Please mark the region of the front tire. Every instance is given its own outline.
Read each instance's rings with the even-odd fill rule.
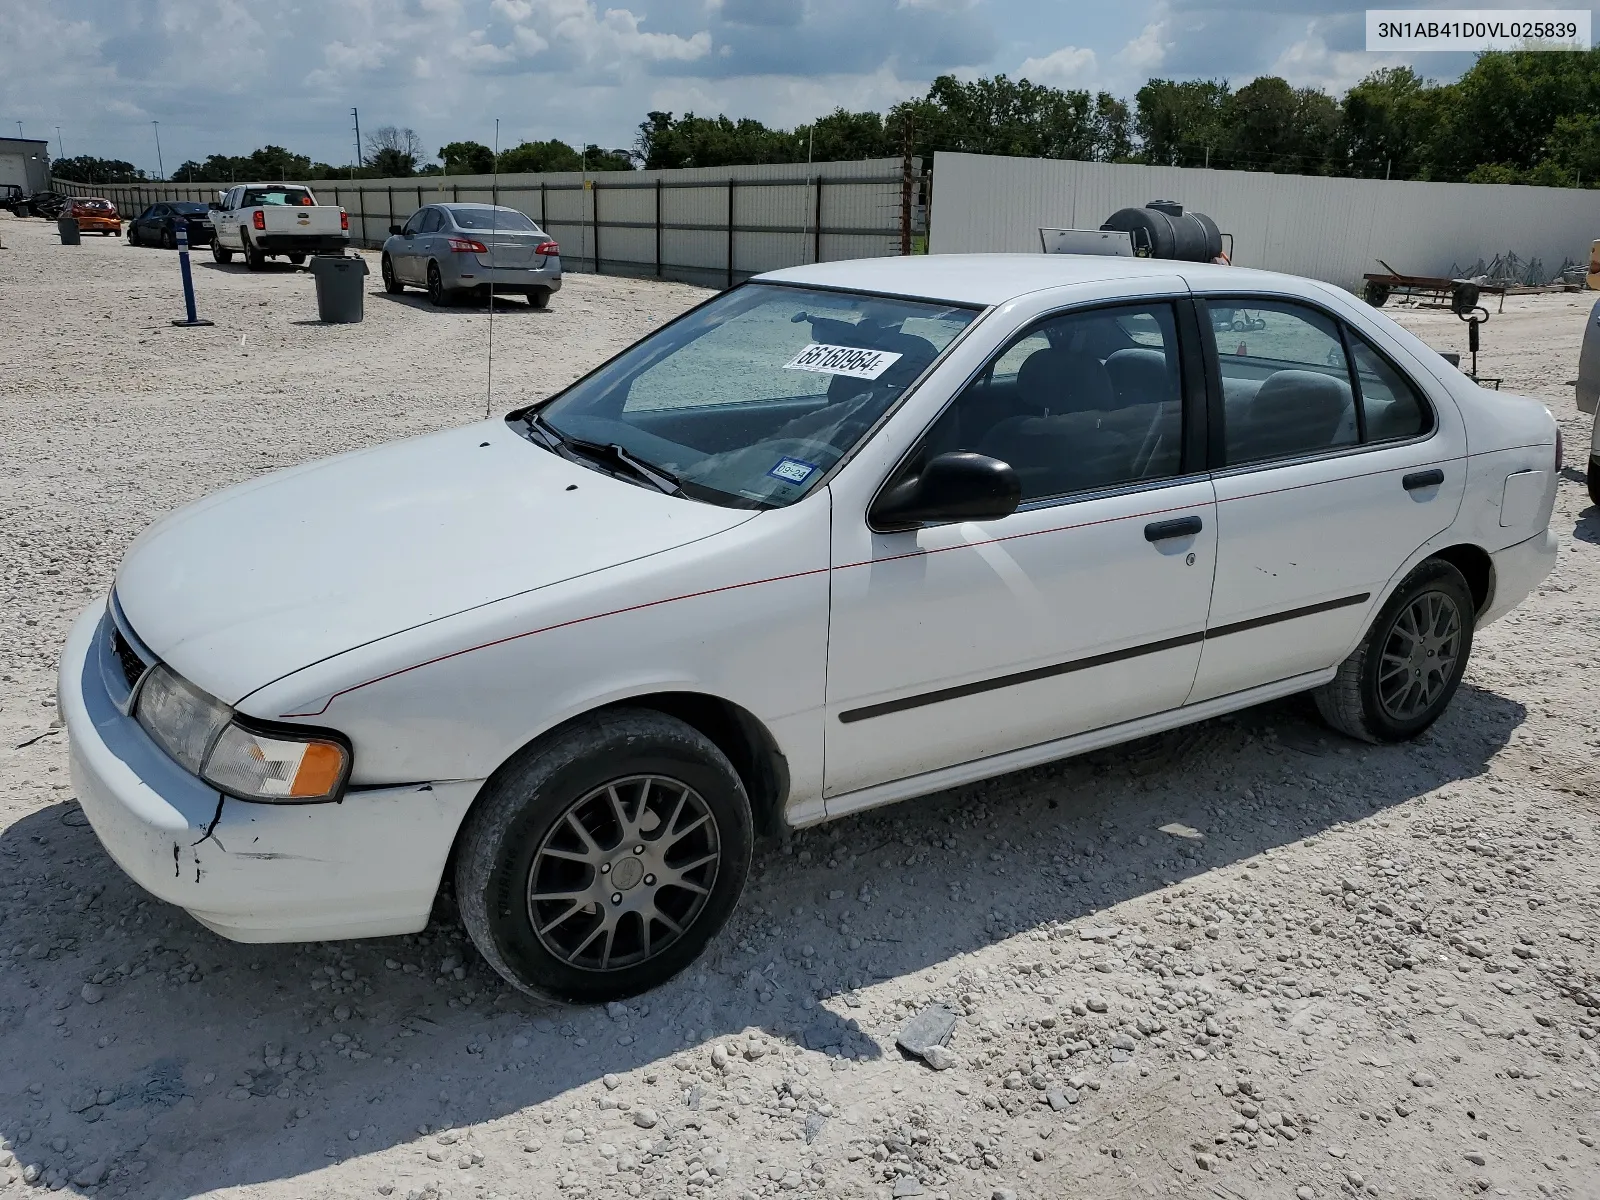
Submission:
[[[1414,738],[1433,724],[1447,707],[1465,672],[1470,655],[1475,618],[1475,603],[1466,580],[1454,565],[1439,559],[1426,560],[1410,573],[1384,606],[1354,653],[1344,661],[1334,679],[1313,693],[1319,712],[1333,728],[1368,743],[1395,742]]]
[[[390,255],[384,254],[381,260],[381,274],[385,290],[388,294],[399,294],[403,292],[405,287],[404,283],[400,280],[395,272]]]
[[[233,255],[232,249],[222,245],[220,241],[214,238],[211,245],[212,258],[218,263],[225,265],[231,263]]]
[[[732,913],[748,876],[753,840],[751,809],[741,779],[727,758],[706,736],[679,720],[651,710],[619,709],[590,715],[517,755],[488,782],[463,827],[456,870],[456,893],[464,925],[483,956],[500,975],[526,994],[564,1002],[591,1003],[620,999],[657,987],[695,960]]]
[[[1588,462],[1587,475],[1587,490],[1591,501],[1595,506],[1600,507],[1600,456],[1591,455]]]

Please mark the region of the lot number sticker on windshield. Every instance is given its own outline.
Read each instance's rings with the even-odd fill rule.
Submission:
[[[872,380],[877,378],[903,356],[898,353],[845,346],[811,343],[785,365],[784,369],[798,370]]]

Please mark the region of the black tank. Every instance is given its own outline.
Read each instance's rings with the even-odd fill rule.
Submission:
[[[1129,232],[1132,236],[1135,253],[1141,256],[1207,263],[1222,254],[1221,235],[1214,221],[1203,213],[1185,212],[1181,204],[1167,200],[1156,200],[1141,208],[1125,208],[1114,213],[1100,228],[1106,230]]]

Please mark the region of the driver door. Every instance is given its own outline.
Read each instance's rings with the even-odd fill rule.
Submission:
[[[849,793],[1176,708],[1189,694],[1201,653],[1216,552],[1215,497],[1203,460],[1204,380],[1198,321],[1184,296],[1069,311],[1042,319],[1011,342],[945,409],[889,484],[936,454],[967,449],[1010,462],[1023,482],[1022,504],[1001,520],[936,525],[905,532],[876,532],[858,509],[835,504],[824,784],[829,814],[852,810]]]
[[[401,229],[401,241],[396,251],[390,253],[398,277],[407,283],[425,284],[424,272],[420,265],[420,255],[421,230],[423,223],[431,209],[423,208],[412,215]]]

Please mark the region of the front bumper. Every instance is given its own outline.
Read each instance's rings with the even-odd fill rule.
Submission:
[[[80,804],[105,849],[124,872],[154,896],[180,906],[215,933],[244,942],[304,941],[389,935],[419,931],[426,925],[451,843],[482,781],[457,781],[353,791],[336,804],[262,805],[224,797],[178,765],[114,704],[104,678],[110,651],[103,602],[86,611],[74,625],[63,653],[58,682],[59,702],[70,740],[70,769]]]
[[[1478,618],[1477,627],[1482,627],[1504,615],[1522,601],[1550,574],[1557,562],[1559,550],[1558,537],[1552,529],[1548,528],[1536,536],[1491,554],[1493,569],[1493,588],[1488,607]]]
[[[349,234],[327,235],[251,233],[250,243],[264,252],[273,254],[318,253],[342,251],[349,246]]]

